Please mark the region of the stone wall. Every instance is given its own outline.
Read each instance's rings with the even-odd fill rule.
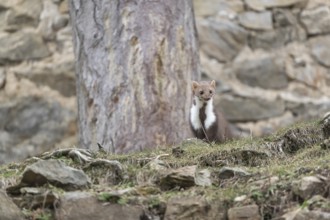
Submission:
[[[281,127],[298,121],[307,120],[322,116],[324,112],[330,110],[330,1],[316,0],[271,0],[267,1],[259,0],[194,0],[200,43],[200,53],[204,79],[216,79],[218,83],[218,90],[221,95],[217,98],[216,105],[224,111],[230,121],[236,124],[242,134],[247,135],[261,135],[270,133]]]
[[[67,1],[40,0],[0,0],[0,115],[0,164],[7,162],[24,158],[58,146],[71,146],[76,143],[76,112],[75,89],[74,63],[71,34],[71,27],[68,25],[69,21]]]
[[[330,2],[321,0],[268,0],[194,0],[197,25],[199,33],[203,79],[217,79],[218,86],[217,106],[223,110],[233,124],[237,125],[243,134],[260,135],[270,133],[278,128],[294,122],[319,116],[330,108]],[[56,147],[67,147],[76,144],[76,111],[74,61],[70,26],[69,21],[67,0],[1,0],[0,5],[0,155],[0,163],[16,160]]]

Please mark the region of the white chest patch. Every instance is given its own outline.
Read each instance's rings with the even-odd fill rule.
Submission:
[[[216,115],[214,114],[213,107],[213,99],[212,99],[208,101],[205,109],[206,119],[204,125],[205,129],[211,128],[210,127],[216,120]]]
[[[202,108],[203,103],[196,97],[194,97],[195,103],[195,105],[192,105],[191,109],[190,110],[190,121],[192,125],[192,127],[196,130],[201,129],[201,122],[199,117],[199,113],[201,106]]]
[[[195,102],[196,104],[191,106],[190,113],[190,119],[192,126],[195,130],[201,129],[202,128],[202,124],[199,117],[199,113],[203,105],[203,101],[202,103],[197,97],[194,97]],[[216,115],[214,114],[213,107],[213,99],[212,99],[207,102],[205,109],[206,118],[203,126],[205,129],[209,129],[216,120]]]

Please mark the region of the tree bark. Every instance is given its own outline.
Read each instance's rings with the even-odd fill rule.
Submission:
[[[70,12],[73,29],[73,38],[75,51],[78,109],[78,116],[80,147],[94,149],[100,144],[108,150],[115,153],[122,153],[176,143],[187,137],[189,131],[188,118],[191,96],[190,81],[199,77],[199,64],[197,35],[192,4],[191,0],[70,0]]]

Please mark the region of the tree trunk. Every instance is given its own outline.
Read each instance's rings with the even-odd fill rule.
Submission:
[[[80,147],[95,149],[98,143],[110,151],[116,153],[122,153],[155,147],[159,145],[176,143],[187,137],[189,131],[188,118],[191,95],[190,83],[192,79],[198,79],[199,69],[198,47],[193,9],[191,0],[102,0],[96,1],[70,0],[70,12],[74,34],[73,39],[75,48],[79,130]]]

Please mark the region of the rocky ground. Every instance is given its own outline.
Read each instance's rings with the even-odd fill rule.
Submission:
[[[221,145],[209,144],[196,140],[186,140],[177,146],[164,148],[160,147],[152,151],[123,155],[110,155],[103,151],[101,145],[98,153],[75,148],[47,152],[37,157],[30,158],[21,163],[13,163],[0,167],[0,219],[61,219],[156,219],[227,219],[231,220],[242,219],[330,219],[330,117],[321,121],[299,124],[262,139],[250,138],[235,141]]]

